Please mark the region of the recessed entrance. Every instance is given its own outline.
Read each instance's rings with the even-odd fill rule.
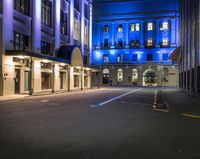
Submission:
[[[143,86],[157,86],[157,76],[155,71],[151,69],[146,70],[143,74]]]
[[[109,71],[106,67],[103,71],[103,76],[102,83],[105,84],[109,84]]]
[[[20,69],[15,69],[15,94],[20,94]]]

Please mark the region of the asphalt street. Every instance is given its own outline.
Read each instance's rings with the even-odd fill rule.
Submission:
[[[200,98],[189,96],[183,92],[178,91],[174,89],[148,88],[126,88],[114,87],[112,88],[106,88],[55,95],[28,97],[0,102],[0,159],[200,159]],[[155,96],[155,90],[161,90],[163,99],[167,105],[167,111],[153,109],[153,103]]]

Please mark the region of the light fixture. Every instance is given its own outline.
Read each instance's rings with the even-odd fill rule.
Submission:
[[[49,61],[45,59],[43,59],[42,62],[44,63],[48,63]]]
[[[60,66],[65,66],[66,64],[65,63],[61,63]]]

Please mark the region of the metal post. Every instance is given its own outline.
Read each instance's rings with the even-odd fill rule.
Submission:
[[[55,63],[53,61],[52,72],[52,79],[53,77],[52,82],[52,93],[56,92],[55,91],[55,86],[54,88],[55,82]]]
[[[99,76],[100,72],[100,68],[98,66],[98,88],[100,88],[99,84],[100,86],[99,82],[99,78],[101,78]]]
[[[84,76],[83,78],[84,74],[84,70],[82,66],[81,69],[81,90],[83,90],[83,82]]]

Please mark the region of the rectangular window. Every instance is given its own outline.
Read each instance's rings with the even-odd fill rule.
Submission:
[[[14,9],[26,15],[29,15],[29,12],[30,8],[29,10],[30,4],[30,0],[14,0]]]
[[[162,41],[162,45],[164,46],[168,46],[168,38],[166,37],[164,37]]]
[[[80,11],[80,7],[79,0],[74,0],[74,8],[78,11]]]
[[[169,55],[166,53],[165,52],[162,56],[163,60],[168,60],[169,59]]]
[[[135,31],[135,24],[131,24],[130,27],[130,31]]]
[[[41,41],[41,53],[44,54],[48,55],[52,55],[51,50],[51,44],[44,41]]]
[[[108,48],[109,44],[108,43],[108,39],[104,39],[104,48]]]
[[[88,13],[89,14],[88,10],[88,6],[85,2],[84,4],[84,12],[85,18],[89,19]]]
[[[140,24],[138,23],[136,23],[136,29],[135,27],[136,31],[140,31]]]
[[[41,72],[41,80],[42,84],[41,82],[42,86],[42,89],[51,89],[51,73],[43,72]]]
[[[74,39],[78,41],[80,41],[80,24],[78,20],[74,18]]]
[[[138,54],[133,54],[132,59],[132,61],[136,62],[137,60],[138,62]]]
[[[117,58],[117,62],[122,62],[122,55],[118,55]]]
[[[153,42],[152,37],[149,37],[147,43],[148,46],[153,46]]]
[[[147,61],[153,61],[153,54],[151,53],[147,53]]]
[[[152,31],[153,29],[153,23],[152,22],[147,24],[147,29],[148,31]]]
[[[48,26],[51,26],[52,10],[52,2],[49,0],[42,0],[42,12],[41,10],[42,14],[41,19],[42,19],[42,23]]]
[[[123,28],[122,24],[119,24],[118,27],[118,32],[123,32]]]
[[[61,13],[60,18],[60,25],[61,33],[67,35],[67,13],[63,10],[61,10],[60,15]]]
[[[14,42],[13,40],[14,50],[27,50],[28,48],[28,36],[15,32],[14,32],[13,36],[15,36],[13,38]]]
[[[168,22],[163,22],[162,25],[162,30],[168,30]]]
[[[103,32],[109,32],[109,26],[108,25],[104,25]]]
[[[88,45],[89,41],[88,32],[88,27],[86,25],[84,28],[84,44],[87,45]]]
[[[108,55],[104,55],[103,59],[104,57],[103,61],[106,63],[108,63],[109,62]]]

